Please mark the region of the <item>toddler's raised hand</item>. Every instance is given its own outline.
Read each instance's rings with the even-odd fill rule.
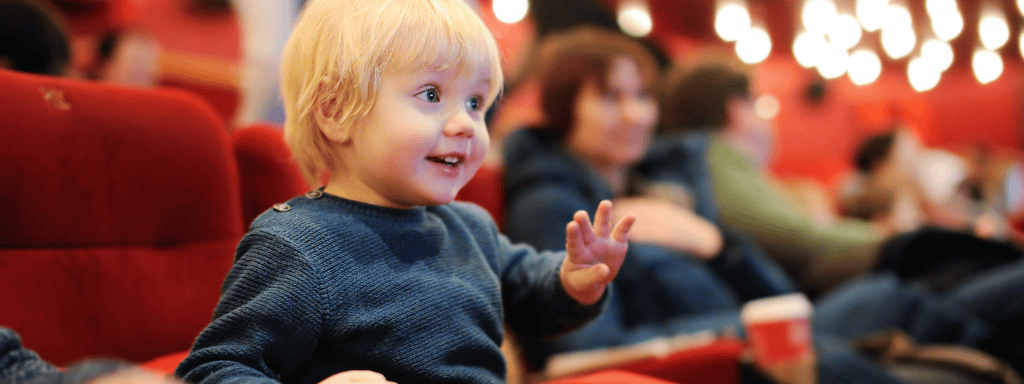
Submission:
[[[567,255],[561,267],[560,276],[563,287],[570,296],[582,304],[589,305],[596,303],[603,295],[606,285],[614,279],[623,261],[627,248],[628,233],[635,220],[632,216],[624,217],[612,229],[611,220],[612,203],[606,200],[599,204],[592,227],[588,214],[582,210],[576,213],[573,221],[568,224],[566,230],[566,249]]]
[[[335,374],[323,380],[318,384],[352,384],[356,383],[369,384],[396,384],[396,383],[389,381],[382,375],[376,372],[365,370],[353,370],[349,371],[346,371]]]

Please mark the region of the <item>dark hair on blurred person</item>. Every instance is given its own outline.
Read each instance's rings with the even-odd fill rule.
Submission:
[[[65,73],[71,61],[70,46],[70,39],[55,10],[36,0],[0,0],[0,67],[6,67],[16,71],[59,76]]]
[[[561,144],[570,135],[575,123],[576,103],[580,92],[586,82],[593,80],[602,92],[606,91],[609,73],[614,62],[621,57],[625,57],[633,61],[640,69],[647,87],[651,93],[656,92],[656,85],[660,74],[657,60],[646,47],[636,40],[614,30],[589,26],[582,26],[560,33],[551,35],[542,41],[539,49],[536,76],[539,85],[541,110],[546,121],[544,135],[550,140]]]
[[[724,63],[702,64],[693,68],[676,70],[667,80],[667,85],[664,90],[662,100],[661,129],[666,133],[688,130],[706,129],[719,130],[728,124],[728,103],[734,98],[748,99],[751,95],[749,78],[745,72]]]
[[[897,131],[894,127],[884,132],[870,136],[861,143],[854,156],[854,164],[857,170],[863,173],[869,173],[875,170],[878,166],[886,161],[890,156],[895,143]]]

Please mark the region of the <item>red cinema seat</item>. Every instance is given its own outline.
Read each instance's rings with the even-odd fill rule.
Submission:
[[[459,192],[455,200],[472,202],[484,208],[492,217],[500,229],[503,228],[504,198],[504,190],[502,184],[502,179],[503,173],[500,167],[485,164],[481,166],[476,174]]]
[[[237,171],[225,129],[213,109],[196,97],[177,91],[132,89],[0,70],[0,170],[0,324],[20,333],[27,348],[36,350],[44,359],[63,366],[85,357],[109,356],[141,362],[171,352],[187,349],[210,319],[242,231]]]
[[[281,203],[306,192],[310,189],[293,158],[290,150],[283,138],[283,132],[281,128],[269,125],[253,125],[232,131],[231,141],[240,176],[243,222],[247,227],[257,216],[277,203]]]

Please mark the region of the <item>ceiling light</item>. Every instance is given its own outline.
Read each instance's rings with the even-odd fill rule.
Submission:
[[[920,57],[911,60],[908,64],[907,69],[908,79],[912,87],[919,92],[924,92],[933,89],[938,83],[941,77],[941,72],[937,70],[924,59]]]
[[[846,50],[829,44],[823,53],[817,67],[819,74],[826,79],[833,79],[841,77],[847,71],[849,63],[849,55]]]
[[[859,21],[865,31],[872,32],[879,30],[883,26],[884,15],[888,5],[888,0],[857,0],[856,7],[856,14]]]
[[[982,84],[987,84],[999,78],[1003,70],[1003,65],[1002,60],[998,53],[990,50],[982,49],[975,50],[972,60],[972,68],[976,78]]]
[[[831,26],[833,21],[837,16],[837,12],[835,4],[830,0],[807,0],[804,4],[801,16],[804,25],[808,31],[821,34],[825,34]]]
[[[729,42],[734,41],[741,37],[751,26],[751,21],[749,13],[746,7],[739,3],[730,3],[722,5],[716,12],[715,23],[715,28],[716,32],[722,40]]]
[[[735,50],[739,58],[744,62],[748,64],[753,64],[758,63],[766,59],[769,55],[772,47],[770,37],[765,29],[759,27],[755,27],[749,29],[736,43]]]
[[[523,19],[528,12],[529,7],[528,0],[493,0],[492,5],[492,9],[495,15],[498,20],[508,24],[513,24]]]
[[[806,68],[815,67],[823,53],[828,46],[828,43],[823,36],[804,31],[799,34],[794,40],[793,47],[793,53],[795,58],[800,65]]]
[[[870,50],[866,49],[859,49],[851,54],[849,60],[849,77],[854,84],[863,86],[874,82],[880,75],[882,68],[880,59],[877,54]]]
[[[618,13],[617,21],[622,31],[631,36],[636,37],[643,37],[649,34],[653,28],[653,22],[647,6],[641,1],[629,1],[621,4]]]
[[[845,49],[853,48],[860,40],[862,35],[861,31],[861,27],[856,18],[847,14],[841,14],[835,18],[831,26],[828,30],[828,38],[831,43]]]

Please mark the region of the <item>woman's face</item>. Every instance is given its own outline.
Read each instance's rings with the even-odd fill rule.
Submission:
[[[602,167],[627,167],[639,160],[645,153],[654,127],[658,117],[658,107],[656,101],[647,88],[641,70],[633,60],[623,56],[615,60],[609,69],[606,91],[602,92],[597,82],[605,79],[593,78],[584,83],[577,97],[574,114],[574,125],[566,142],[569,150],[595,166]]]

